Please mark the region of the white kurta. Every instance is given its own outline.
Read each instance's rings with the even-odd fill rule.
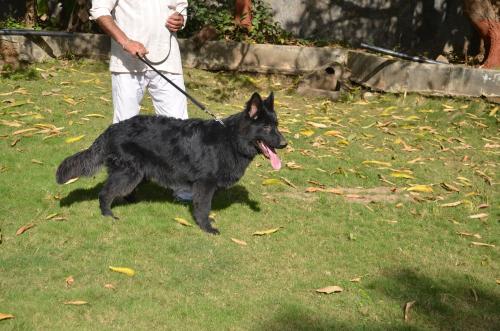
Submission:
[[[103,16],[112,16],[115,22],[128,38],[142,43],[149,52],[146,57],[154,62],[161,61],[169,54],[168,60],[154,67],[159,70],[175,74],[182,74],[182,66],[179,46],[175,37],[171,37],[171,33],[165,25],[169,16],[176,12],[182,13],[185,23],[187,19],[187,0],[178,1],[174,0],[92,0],[92,6],[90,10],[91,20]],[[111,45],[110,71],[115,72],[131,73],[144,72],[148,67],[123,49],[121,45],[112,40]]]

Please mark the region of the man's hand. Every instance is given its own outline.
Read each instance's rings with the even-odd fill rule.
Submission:
[[[166,23],[166,27],[168,28],[170,32],[174,33],[178,31],[182,28],[184,22],[184,18],[180,13],[176,12],[169,17]]]
[[[130,54],[135,57],[138,53],[140,57],[144,57],[144,56],[149,53],[142,43],[132,40],[129,39],[122,44],[123,49],[127,51]]]

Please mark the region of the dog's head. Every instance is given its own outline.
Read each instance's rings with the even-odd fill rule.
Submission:
[[[260,153],[270,160],[271,164],[274,169],[280,169],[281,165],[281,161],[277,155],[275,149],[280,149],[286,147],[287,143],[285,139],[278,129],[278,121],[277,116],[274,110],[274,96],[272,92],[264,101],[258,93],[254,93],[246,104],[245,113],[245,117],[240,129],[246,139],[245,140],[255,149],[255,153]]]

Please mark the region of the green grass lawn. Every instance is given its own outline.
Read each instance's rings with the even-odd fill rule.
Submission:
[[[88,146],[111,123],[112,113],[109,72],[105,63],[76,61],[41,64],[31,68],[30,72],[0,79],[0,239],[0,313],[16,316],[0,322],[1,330],[108,330],[112,329],[223,330],[500,330],[500,236],[498,184],[500,143],[497,106],[478,100],[431,98],[415,95],[376,95],[364,101],[359,90],[337,102],[296,95],[293,78],[247,75],[187,70],[185,76],[190,92],[217,113],[225,116],[240,110],[253,91],[274,91],[280,126],[290,145],[280,153],[284,167],[277,173],[263,157],[256,158],[238,185],[216,194],[213,205],[214,219],[221,236],[208,235],[195,226],[183,226],[173,219],[182,218],[194,225],[189,206],[174,202],[169,191],[147,183],[139,187],[136,204],[117,203],[112,211],[122,220],[116,221],[100,216],[97,195],[105,178],[104,170],[94,178],[81,178],[72,184],[58,186],[53,175],[62,159]],[[109,266],[134,268],[134,277],[110,271]],[[315,290],[338,285],[344,291],[325,295]],[[255,237],[254,232],[278,228],[273,234]],[[208,117],[190,105],[190,117]],[[143,111],[152,113],[151,100],[146,97]],[[19,228],[31,224],[35,226],[16,236]],[[405,322],[404,306],[413,301]],[[66,305],[71,301],[86,301],[85,305]],[[67,285],[69,275],[75,281]]]

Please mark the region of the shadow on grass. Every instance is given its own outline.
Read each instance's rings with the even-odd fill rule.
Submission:
[[[403,269],[383,274],[378,278],[364,286],[372,296],[385,305],[396,305],[401,314],[395,319],[382,321],[378,318],[371,318],[360,314],[358,321],[348,317],[339,315],[338,321],[331,315],[325,316],[319,315],[315,310],[301,304],[285,303],[280,305],[277,311],[268,319],[258,322],[253,331],[316,330],[463,330],[500,330],[500,297],[495,290],[496,285],[488,286],[468,274],[449,273],[442,277],[435,279],[416,271],[408,269]],[[409,313],[409,321],[404,321],[404,308],[405,302],[416,301]],[[352,307],[345,307],[346,311],[351,311],[348,315],[352,316]],[[377,314],[378,307],[373,307],[373,312]],[[331,304],[335,304],[334,296]]]
[[[382,276],[368,285],[368,290],[374,290],[393,300],[400,302],[402,307],[406,302],[417,301],[409,313],[425,323],[425,327],[429,327],[444,330],[500,330],[500,297],[492,288],[468,274],[451,273],[439,278],[432,278],[420,272],[409,269],[402,269]]]
[[[244,204],[254,211],[260,211],[259,202],[250,199],[248,190],[243,186],[237,185],[230,188],[216,192],[212,202],[212,210],[222,210],[227,208],[234,204]],[[133,195],[133,201],[126,201],[123,199],[118,199],[112,206],[140,203],[141,201],[154,202],[180,203],[175,200],[170,190],[165,189],[154,184],[145,182],[139,185]],[[63,207],[71,206],[75,203],[86,201],[97,200],[99,193],[103,185],[103,181],[92,188],[86,189],[77,189],[71,192],[65,197],[60,200],[60,206]]]

